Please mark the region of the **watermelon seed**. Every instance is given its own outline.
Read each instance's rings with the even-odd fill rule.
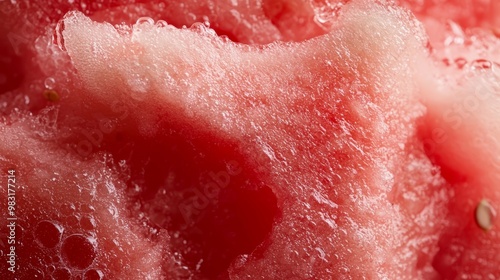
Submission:
[[[482,229],[486,231],[489,231],[492,227],[493,223],[493,219],[495,215],[495,211],[492,207],[487,200],[484,199],[480,201],[476,207],[475,212],[475,219],[478,226]]]
[[[58,95],[57,91],[50,89],[45,89],[43,93],[44,98],[48,100],[48,101],[55,102],[59,100],[60,98],[59,93]]]

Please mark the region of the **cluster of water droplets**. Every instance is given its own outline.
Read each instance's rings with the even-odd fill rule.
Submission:
[[[216,33],[210,26],[210,22],[207,16],[203,17],[203,22],[196,22],[192,24],[189,28],[184,25],[182,29],[188,29],[201,35],[205,35],[211,37],[217,37]],[[141,26],[153,27],[168,29],[177,29],[173,25],[169,25],[165,20],[160,20],[156,21],[152,18],[148,17],[140,17],[136,22],[134,26],[135,28],[140,30]]]
[[[67,95],[70,91],[64,87],[60,90],[58,90],[58,84],[54,77],[49,77],[44,80],[42,79],[33,81],[29,87],[29,94],[24,95],[24,100],[25,106],[30,106],[31,98],[39,99],[40,97],[34,95],[41,95],[41,96],[49,106],[46,106],[34,114],[34,118],[30,119],[29,120],[32,131],[39,137],[44,140],[49,140],[57,138],[59,113],[59,108],[57,105],[61,95]]]
[[[340,11],[344,4],[343,1],[333,0],[328,0],[324,3],[313,1],[313,8],[315,13],[314,20],[318,25],[326,30],[329,30],[332,24],[338,16]]]
[[[490,73],[500,74],[500,64],[494,60],[495,54],[490,51],[492,48],[487,46],[492,46],[496,45],[500,46],[500,42],[491,34],[485,33],[480,30],[469,30],[465,31],[460,25],[452,21],[447,21],[445,28],[445,35],[442,49],[436,54],[443,57],[442,62],[450,71],[459,71],[465,78],[469,78]]]
[[[104,272],[99,269],[94,267],[98,252],[98,245],[95,236],[96,221],[92,213],[96,210],[91,206],[85,205],[65,204],[61,209],[61,214],[67,216],[63,219],[70,221],[67,226],[72,227],[76,226],[84,232],[77,233],[67,233],[65,228],[60,222],[53,220],[41,220],[36,226],[33,234],[35,243],[49,258],[45,259],[46,271],[44,274],[51,279],[67,279],[96,280],[104,279]],[[70,217],[74,219],[68,219]]]
[[[64,50],[60,24],[47,27],[46,32],[34,38],[29,40],[28,48],[33,51],[34,55],[31,60],[44,75],[43,78],[26,80],[26,87],[18,87],[6,92],[0,104],[0,109],[4,112],[11,112],[15,110],[24,110],[29,111],[41,103],[44,99],[51,102],[59,101],[60,93],[69,91],[67,89],[68,78],[72,70],[68,66],[69,62],[69,58]]]
[[[497,68],[500,66],[499,64],[486,59],[478,59],[468,60],[463,57],[459,57],[452,59],[446,58],[442,60],[445,66],[455,67],[457,69],[462,70],[466,70],[478,72],[482,72],[492,70]]]
[[[149,17],[139,17],[134,25],[134,26],[138,28],[143,25],[150,27],[154,26],[155,27],[160,28],[175,29],[175,27],[171,25],[170,25],[164,20],[159,20],[155,22],[155,20]]]
[[[64,45],[64,38],[62,32],[63,34],[64,28],[64,19],[61,20],[57,22],[55,29],[55,32],[53,36],[53,42],[58,46],[60,50],[65,51],[66,51],[66,49]]]

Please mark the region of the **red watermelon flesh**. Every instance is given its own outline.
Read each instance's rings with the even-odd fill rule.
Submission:
[[[179,12],[163,13],[160,3],[107,3],[83,10],[98,22],[72,11],[56,26],[59,16],[50,9],[47,29],[42,21],[27,31],[6,19],[2,30],[22,64],[11,72],[2,97],[2,173],[14,168],[20,188],[18,216],[24,218],[19,224],[18,278],[32,277],[34,269],[44,277],[105,277],[109,279],[158,279],[160,274],[167,279],[279,279],[382,278],[413,279],[498,278],[498,236],[495,226],[485,233],[474,221],[475,207],[485,198],[494,207],[500,200],[494,184],[498,172],[497,149],[498,76],[495,61],[496,38],[486,30],[463,32],[464,43],[442,40],[462,34],[448,33],[451,24],[436,23],[430,46],[423,28],[410,13],[392,4],[356,1],[336,6],[338,15],[318,26],[318,8],[327,4],[296,1],[275,5],[256,3],[251,10],[242,8],[243,17],[255,18],[260,11],[268,18],[255,21],[272,23],[277,36],[257,27],[253,33],[237,29],[233,34],[215,26],[230,20],[212,24],[216,31],[241,42],[269,42],[277,39],[298,40],[331,32],[300,43],[253,46],[231,43],[200,23],[189,29],[180,29],[145,18],[132,25],[111,26],[105,20],[131,22],[142,13],[181,25],[190,21],[176,18]],[[35,8],[1,3],[3,10],[30,16]],[[13,34],[24,36],[25,43],[13,44]],[[194,14],[208,8],[193,1]],[[301,19],[305,24],[288,25],[279,23]],[[72,7],[52,6],[62,14]],[[455,54],[471,54],[464,62]],[[310,24],[309,31],[293,33]],[[490,47],[477,48],[484,39]],[[0,273],[11,278],[6,268]]]

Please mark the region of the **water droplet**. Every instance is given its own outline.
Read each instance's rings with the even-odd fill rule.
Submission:
[[[147,94],[150,88],[150,80],[146,77],[142,75],[135,73],[130,76],[130,77],[127,82],[131,89],[131,90],[130,94],[131,98],[137,101],[143,101],[147,96]]]
[[[322,25],[330,21],[329,15],[328,17],[325,13],[319,13],[321,14],[316,14],[314,18],[314,20],[318,23]]]
[[[91,237],[87,237],[81,234],[75,234],[66,238],[63,242],[61,249],[61,255],[64,262],[69,266],[73,268],[81,269],[85,269],[89,267],[94,261],[97,255],[96,241]]]
[[[446,66],[450,66],[451,64],[450,59],[446,58],[442,59],[443,64]]]
[[[219,38],[222,42],[227,43],[231,42],[230,38],[226,35],[220,35]]]
[[[458,69],[463,69],[467,63],[467,60],[464,58],[460,57],[454,60],[455,64],[456,65]]]
[[[86,204],[82,204],[80,207],[80,211],[86,213],[91,213],[95,211],[95,208],[91,205]]]
[[[26,275],[29,275],[30,277],[30,279],[44,279],[44,273],[40,270],[39,269],[34,267],[31,267],[26,270],[28,271],[25,271]],[[19,278],[15,278],[13,279],[17,279]]]
[[[55,28],[54,40],[56,44],[61,51],[66,51],[64,40],[63,32],[64,30],[64,19],[59,21],[58,22]]]
[[[204,15],[203,17],[202,15],[203,22],[206,27],[210,27],[210,20],[208,16]]]
[[[341,266],[339,270],[340,272],[346,274],[344,273],[349,273],[350,269],[348,267],[342,266],[342,268]]]
[[[207,33],[207,27],[204,23],[198,22],[196,22],[191,25],[190,29],[198,33],[202,34]]]
[[[229,11],[231,12],[230,13],[234,20],[234,25],[238,25],[241,21],[241,16],[240,12],[236,11],[238,10],[233,9]]]
[[[49,77],[45,79],[44,84],[46,89],[53,89],[55,88],[55,84],[56,82],[54,78],[50,77]]]
[[[167,22],[163,20],[158,20],[155,25],[156,26],[161,28],[166,27],[168,27],[169,26]]]
[[[475,219],[478,226],[482,229],[486,231],[490,230],[491,229],[493,225],[493,221],[496,215],[496,212],[487,200],[484,199],[480,201],[476,207],[475,212]]]
[[[25,105],[28,105],[30,103],[30,99],[29,96],[25,95],[27,96],[24,96],[25,101]]]
[[[340,2],[338,3],[327,3],[327,5],[315,5],[314,9],[315,13],[314,20],[320,27],[326,30],[331,26],[331,24],[338,15],[340,11],[344,4]]]
[[[76,206],[72,203],[67,203],[63,204],[60,210],[61,214],[66,215],[66,216],[73,215],[76,209]]]
[[[52,248],[59,244],[63,232],[63,228],[55,222],[49,221],[42,221],[37,224],[34,234],[35,239],[39,246],[48,248]]]
[[[136,22],[137,25],[144,24],[154,25],[154,23],[155,23],[153,19],[149,17],[140,17]]]
[[[445,45],[448,46],[452,44],[460,45],[464,44],[465,40],[465,35],[462,29],[459,24],[455,23],[456,22],[449,20],[446,25],[447,29],[447,35],[445,41]]]
[[[196,21],[196,17],[197,18],[195,14],[191,13],[188,13],[187,16],[187,21],[188,19],[187,23],[188,22]]]
[[[53,255],[51,258],[52,263],[57,264],[61,261],[60,257],[57,255]]]
[[[202,264],[204,260],[202,259],[200,259],[196,266],[196,271],[200,271],[201,267]]]
[[[83,279],[86,280],[99,280],[104,279],[104,274],[101,270],[95,269],[90,269],[85,272]]]
[[[318,247],[315,248],[315,249],[319,254],[321,259],[325,260],[326,262],[326,255],[323,249],[322,249]]]
[[[118,212],[117,208],[113,205],[112,205],[110,206],[109,206],[108,210],[111,215],[115,218],[118,216]]]
[[[471,68],[474,70],[480,71],[483,70],[488,70],[492,68],[492,64],[489,60],[483,59],[478,59],[471,62]]]
[[[114,193],[116,192],[116,188],[114,184],[111,182],[109,181],[105,183],[106,188],[108,192],[108,193],[112,194],[110,193]]]
[[[95,229],[96,225],[96,221],[92,216],[84,215],[80,220],[80,225],[84,230],[91,231]]]
[[[52,279],[57,280],[70,280],[72,275],[71,271],[67,268],[58,268],[58,269],[54,271],[52,275]]]
[[[53,273],[55,270],[55,266],[51,265],[50,264],[47,268],[47,270],[49,273]]]

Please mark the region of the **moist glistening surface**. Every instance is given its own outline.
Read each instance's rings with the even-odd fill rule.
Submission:
[[[0,147],[1,279],[500,279],[500,239],[496,216],[500,199],[500,128],[497,121],[500,113],[500,5],[492,1],[322,1],[318,0],[182,1],[50,1],[43,3],[21,0],[0,2]]]

